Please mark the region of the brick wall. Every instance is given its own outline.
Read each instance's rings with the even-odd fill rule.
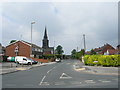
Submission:
[[[6,52],[5,55],[8,56],[12,56],[12,57],[16,56],[15,51],[15,49],[18,45],[18,49],[19,53],[18,51],[18,56],[21,56],[30,57],[30,46],[22,42],[19,41],[17,42],[7,46],[6,48]]]

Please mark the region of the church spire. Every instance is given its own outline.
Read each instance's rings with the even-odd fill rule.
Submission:
[[[44,39],[48,39],[47,34],[47,30],[45,25],[45,27],[44,38]]]
[[[45,25],[45,30],[44,34],[43,43],[42,47],[44,48],[48,48],[49,46],[49,41],[47,35],[47,30]]]

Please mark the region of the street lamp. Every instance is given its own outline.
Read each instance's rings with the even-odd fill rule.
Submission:
[[[36,23],[35,22],[31,22],[31,57],[32,55],[32,25]]]

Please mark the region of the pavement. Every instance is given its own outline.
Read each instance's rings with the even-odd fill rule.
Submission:
[[[81,71],[89,73],[97,74],[108,75],[118,75],[119,74],[120,75],[119,71],[120,67],[109,67],[95,66],[87,66],[82,63],[77,63],[74,65],[74,69],[77,71]]]
[[[82,66],[87,69],[86,70],[85,72],[90,72],[96,74],[110,75],[118,75],[119,74],[120,76],[120,73],[118,72],[120,68],[116,67],[109,67],[95,66]],[[89,71],[89,69],[90,69],[90,70]]]
[[[42,64],[38,62],[38,64],[28,65],[17,65],[17,68],[16,65],[14,62],[3,62],[5,63],[0,63],[0,75],[2,75],[6,74],[20,71],[27,70],[37,67],[46,65],[55,63],[56,62],[42,63]]]

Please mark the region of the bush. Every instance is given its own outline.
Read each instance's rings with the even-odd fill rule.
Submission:
[[[108,66],[120,66],[120,55],[85,55],[84,57],[84,61],[85,65],[95,65]]]

